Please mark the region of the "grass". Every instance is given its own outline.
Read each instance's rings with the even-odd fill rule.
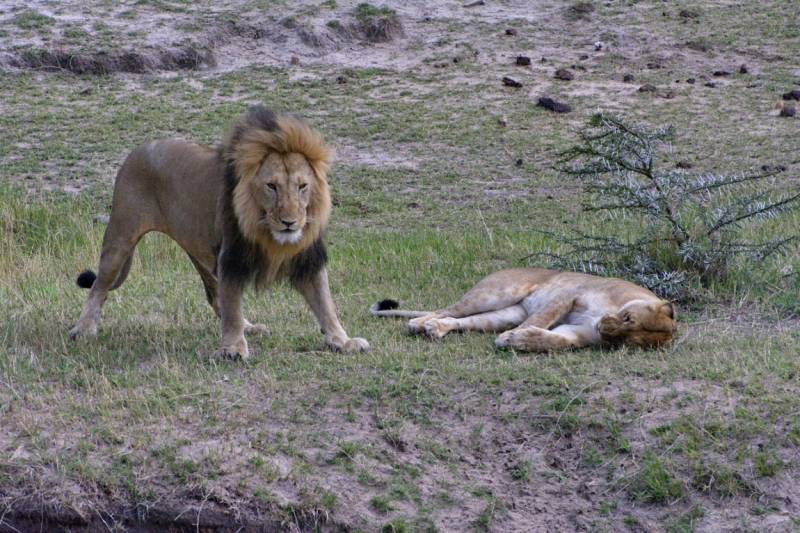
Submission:
[[[375,319],[366,312],[373,300],[393,296],[409,307],[434,308],[453,301],[483,275],[499,268],[529,264],[522,257],[555,244],[539,231],[576,219],[588,228],[575,187],[551,168],[556,153],[575,142],[574,132],[597,107],[586,104],[564,118],[547,114],[526,91],[504,91],[498,78],[516,70],[499,61],[487,63],[460,62],[439,70],[424,62],[401,72],[389,67],[352,69],[346,84],[329,83],[342,73],[336,65],[315,66],[315,76],[295,77],[290,68],[253,66],[229,73],[182,73],[136,80],[0,72],[4,104],[0,150],[0,340],[0,486],[4,504],[17,505],[27,497],[56,494],[74,501],[97,493],[145,510],[163,500],[166,486],[199,505],[205,495],[294,520],[324,516],[372,531],[433,531],[449,527],[497,531],[530,503],[531,486],[573,493],[589,480],[604,494],[581,511],[611,531],[649,519],[668,531],[692,531],[722,502],[739,497],[749,519],[799,513],[758,497],[796,476],[800,435],[796,312],[798,259],[795,251],[727,283],[710,287],[704,306],[681,309],[677,346],[657,352],[587,350],[544,355],[494,351],[490,334],[460,333],[435,344],[406,334],[401,321]],[[74,342],[66,339],[87,294],[73,285],[76,273],[97,263],[113,176],[128,150],[146,139],[178,135],[211,145],[253,103],[295,111],[309,118],[341,151],[331,176],[336,205],[328,235],[332,293],[347,333],[368,338],[372,351],[348,355],[326,352],[314,319],[299,296],[283,286],[245,298],[246,315],[267,322],[277,334],[249,339],[254,356],[247,362],[212,361],[207,356],[218,346],[218,326],[186,254],[164,236],[148,235],[139,246],[130,279],[109,297],[97,340]],[[785,149],[796,137],[796,124],[766,114],[790,80],[786,59],[759,64],[757,75],[746,75],[714,93],[681,85],[687,96],[670,100],[633,95],[615,104],[636,120],[676,124],[681,135],[662,155],[671,164],[689,158],[700,172],[737,172],[767,164],[789,164],[788,179],[796,179],[796,160]],[[771,2],[743,7],[750,18],[741,29],[747,47],[798,46],[790,27],[770,23],[772,9],[791,17],[793,6]],[[720,27],[737,19],[720,8],[703,12],[707,25],[668,23],[677,43],[703,39],[717,51],[728,44]],[[608,55],[580,77],[609,93],[634,60]],[[438,61],[473,41],[454,20],[420,54]],[[669,68],[641,72],[662,88],[696,73],[676,60]],[[533,74],[539,90],[581,101],[576,89]],[[662,3],[641,2],[640,28],[662,20]],[[629,12],[599,5],[595,16],[619,27]],[[146,8],[180,13],[182,3],[150,2],[127,6],[131,12]],[[550,43],[570,39],[553,26],[540,23],[533,28]],[[501,35],[508,24],[478,21],[473,35]],[[797,226],[797,217],[765,231],[778,233]]]

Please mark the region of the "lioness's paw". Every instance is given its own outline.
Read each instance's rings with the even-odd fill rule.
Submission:
[[[428,320],[427,317],[418,317],[420,318],[415,318],[409,321],[408,326],[410,333],[425,333],[425,324]]]
[[[424,325],[424,330],[427,336],[433,340],[440,340],[445,335],[457,326],[457,320],[450,318],[444,318],[440,319],[436,319],[428,320]]]
[[[212,358],[220,360],[223,359],[227,360],[244,359],[249,359],[249,354],[247,350],[240,350],[235,347],[231,346],[232,347],[222,347],[218,349],[212,354]]]
[[[507,348],[511,347],[511,344],[513,336],[513,332],[509,331],[501,334],[495,339],[495,343],[496,347],[501,348]]]
[[[256,334],[271,335],[273,331],[265,325],[260,323],[254,324],[245,321],[244,331],[248,334]]]

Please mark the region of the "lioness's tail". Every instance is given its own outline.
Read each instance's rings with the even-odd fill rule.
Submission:
[[[370,312],[374,315],[379,316],[394,316],[414,318],[427,315],[430,312],[420,311],[403,310],[397,309],[399,305],[397,301],[389,299],[385,299],[374,303],[370,308]]]
[[[109,288],[109,291],[113,290],[119,287],[127,278],[131,268],[133,259],[133,255],[132,253],[125,262],[115,280]],[[80,273],[76,281],[76,283],[80,288],[91,289],[97,277],[97,275],[91,270],[87,269]]]

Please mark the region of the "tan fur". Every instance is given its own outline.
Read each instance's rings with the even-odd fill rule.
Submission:
[[[674,305],[646,289],[618,278],[604,278],[578,273],[529,268],[517,268],[496,272],[482,279],[455,304],[447,308],[432,312],[392,310],[381,311],[377,302],[370,311],[379,316],[400,316],[415,317],[408,324],[412,333],[425,333],[433,339],[440,339],[450,331],[465,330],[504,332],[494,341],[498,347],[541,352],[589,346],[617,346],[624,345],[649,348],[669,345],[677,328]]]
[[[173,238],[189,255],[202,279],[209,302],[222,321],[222,347],[214,353],[218,357],[248,357],[248,349],[243,333],[266,331],[266,326],[251,324],[242,317],[241,303],[243,282],[217,276],[217,250],[226,248],[225,213],[233,211],[241,234],[261,250],[267,274],[261,281],[271,281],[280,276],[290,275],[291,260],[319,239],[328,221],[331,205],[327,174],[334,153],[318,132],[292,115],[276,115],[277,131],[269,131],[240,122],[219,150],[178,139],[151,141],[133,149],[117,175],[110,219],[104,236],[99,269],[77,325],[70,333],[71,337],[96,334],[102,306],[109,291],[121,284],[127,275],[135,246],[146,232],[159,231]],[[338,320],[329,290],[325,267],[295,286],[304,295],[319,322],[327,344],[334,350],[369,349],[369,344],[363,339],[348,337]],[[235,167],[233,193],[226,198],[223,174],[228,163]]]

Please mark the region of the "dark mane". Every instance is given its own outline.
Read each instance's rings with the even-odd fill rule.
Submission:
[[[272,281],[271,276],[274,271],[270,255],[265,248],[258,243],[246,238],[241,229],[232,201],[235,190],[242,176],[237,175],[237,162],[233,154],[240,143],[257,131],[272,132],[281,132],[281,125],[286,117],[290,117],[289,123],[303,121],[294,115],[282,115],[263,107],[255,107],[250,109],[244,120],[236,124],[219,150],[219,156],[224,167],[223,182],[223,196],[219,206],[219,211],[223,246],[219,250],[217,259],[218,269],[224,270],[226,276],[243,284],[253,283],[257,288],[267,285]],[[327,262],[327,254],[321,233],[317,238],[288,261],[280,264],[277,274],[278,278],[287,279],[294,287],[314,277]],[[327,160],[322,160],[322,164],[327,165]]]

